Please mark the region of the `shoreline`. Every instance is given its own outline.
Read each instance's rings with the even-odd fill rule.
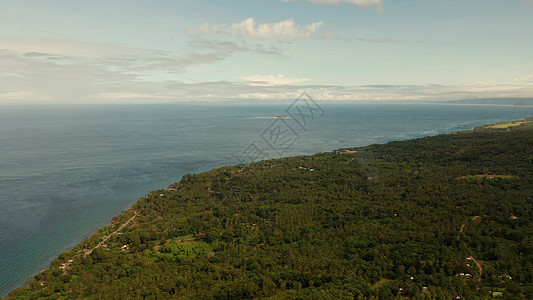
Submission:
[[[524,123],[532,123],[533,119],[529,118],[526,118],[522,120],[517,120],[505,122],[496,123],[483,125],[475,128],[503,129],[502,128],[496,127],[497,128],[489,127],[499,124],[508,123],[513,124],[511,123],[522,122],[520,125]],[[77,243],[73,246],[65,250],[65,251],[70,250],[81,244],[81,242]],[[137,199],[129,206],[130,208],[134,205],[140,200],[138,199]],[[469,131],[467,130],[462,130],[460,131],[451,132],[448,134],[452,134],[464,131]],[[29,277],[28,280],[29,280],[35,277],[38,273],[33,276]],[[93,234],[102,228],[103,227],[98,227],[97,231],[93,232]],[[50,268],[48,267],[40,271],[42,272]],[[336,150],[331,150],[331,152],[334,152],[338,150]],[[267,117],[270,118],[278,118],[276,117]],[[418,138],[413,138],[415,139],[410,139],[408,140],[413,140]],[[313,154],[309,155],[305,155],[308,156],[312,156]],[[50,267],[51,266],[51,262],[49,262]],[[317,154],[321,152],[318,152],[314,154]],[[23,281],[27,283],[27,280]],[[347,149],[351,149],[350,147]],[[345,151],[349,151],[351,150],[347,150]],[[350,154],[352,153],[348,153],[346,154]],[[91,235],[90,233],[89,238]],[[359,148],[361,147],[356,147]],[[291,157],[286,157],[289,158]],[[230,165],[233,166],[235,165]],[[224,167],[226,166],[221,166]],[[204,171],[207,172],[209,171]],[[200,172],[203,173],[205,172]],[[178,182],[180,181],[175,181]]]

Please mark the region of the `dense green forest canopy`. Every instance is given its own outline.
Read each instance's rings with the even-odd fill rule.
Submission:
[[[93,299],[244,299],[248,298],[327,299],[480,299],[496,297],[507,299],[533,299],[533,120],[501,126],[483,127],[456,133],[317,154],[225,167],[198,174],[188,174],[167,189],[152,191],[98,232],[53,261],[51,267],[10,293],[10,298]]]

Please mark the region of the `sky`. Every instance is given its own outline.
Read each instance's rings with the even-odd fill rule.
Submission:
[[[296,98],[304,91],[318,101],[422,101],[512,97],[533,97],[533,0],[229,0],[187,0],[117,1],[0,0],[0,104],[69,103],[140,103],[277,101]]]

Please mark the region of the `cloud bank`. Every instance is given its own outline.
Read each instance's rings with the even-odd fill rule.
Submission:
[[[463,85],[376,85],[352,86],[307,84],[313,79],[293,77],[288,74],[242,74],[239,79],[231,81],[186,83],[182,81],[165,79],[154,80],[146,74],[159,72],[178,73],[190,66],[222,60],[233,54],[250,52],[268,55],[279,55],[279,49],[250,44],[227,41],[212,41],[197,39],[189,52],[174,56],[167,52],[127,48],[101,44],[88,44],[64,40],[33,41],[29,40],[19,44],[7,41],[0,42],[0,64],[2,68],[0,75],[0,104],[63,103],[165,103],[206,101],[213,102],[259,100],[272,101],[292,99],[305,92],[322,101],[407,101],[452,100],[482,98],[506,98],[531,97],[533,93],[533,73],[526,73],[508,83],[502,84],[479,83]],[[50,47],[40,47],[41,42]],[[86,51],[85,46],[95,51]]]
[[[259,40],[272,39],[284,39],[297,38],[301,39],[314,38],[329,38],[333,37],[333,34],[328,32],[320,32],[319,29],[325,24],[321,21],[306,25],[298,25],[294,20],[289,19],[275,23],[269,23],[257,24],[254,18],[249,18],[239,23],[211,25],[207,23],[193,27],[188,30],[190,34],[194,36],[217,35],[224,35],[236,37],[245,37]]]

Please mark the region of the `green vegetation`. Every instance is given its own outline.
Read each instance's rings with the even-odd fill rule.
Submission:
[[[350,152],[317,154],[221,168],[199,174],[189,174],[166,190],[153,191],[133,205],[138,214],[121,231],[110,236],[104,245],[85,255],[83,249],[91,249],[135,214],[127,211],[114,219],[112,227],[106,227],[52,262],[52,266],[10,294],[10,298],[103,299],[238,299],[255,298],[298,299],[452,299],[459,296],[463,299],[533,299],[533,122],[527,122],[505,129],[484,127],[452,134],[357,148]],[[473,174],[495,174],[511,176],[475,176],[475,181],[467,178]],[[67,267],[59,268],[69,260],[73,260]]]

